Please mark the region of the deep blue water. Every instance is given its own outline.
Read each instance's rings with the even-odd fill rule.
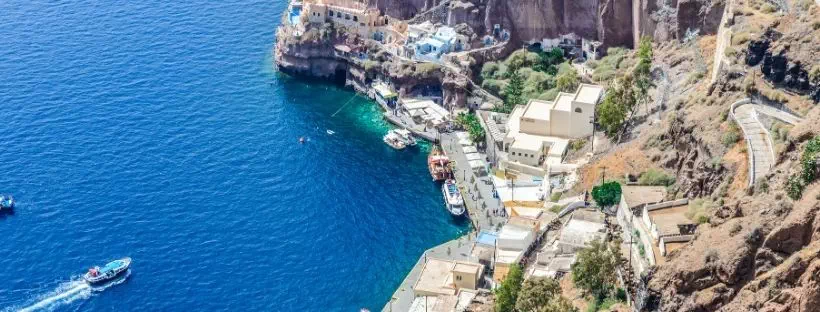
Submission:
[[[286,5],[285,0],[169,1],[38,1],[0,0],[0,192],[14,194],[19,201],[15,213],[0,216],[0,306],[14,310],[33,305],[61,311],[176,311],[180,310],[355,311],[364,306],[376,310],[382,306],[424,249],[460,235],[467,227],[452,223],[441,204],[439,190],[429,180],[425,166],[425,150],[394,152],[380,141],[386,127],[375,104],[357,97],[335,116],[331,116],[355,95],[325,84],[296,80],[274,72],[270,63],[276,28]],[[93,292],[74,281],[90,266],[126,256],[134,258],[131,276],[122,284]],[[311,140],[303,146],[296,141],[303,134]]]

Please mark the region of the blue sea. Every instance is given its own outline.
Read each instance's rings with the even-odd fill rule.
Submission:
[[[469,226],[452,222],[442,205],[439,188],[430,181],[425,165],[427,147],[395,152],[380,141],[388,126],[382,121],[378,105],[353,93],[321,82],[295,79],[277,72],[270,62],[276,27],[287,4],[284,0],[164,1],[40,1],[0,0],[0,193],[14,194],[18,202],[15,212],[0,215],[0,310],[115,311],[355,311],[365,307],[379,311],[424,250],[465,233]],[[131,273],[126,279],[92,289],[78,280],[88,267],[126,256],[134,258]]]

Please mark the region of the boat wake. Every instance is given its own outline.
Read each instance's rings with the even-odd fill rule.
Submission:
[[[17,311],[22,312],[45,311],[53,311],[59,307],[67,305],[79,300],[84,300],[90,298],[94,293],[103,291],[109,288],[124,283],[130,274],[130,270],[120,277],[104,284],[92,286],[80,278],[74,278],[70,281],[62,283],[54,290],[41,296],[36,297],[38,301]],[[12,311],[10,310],[2,310],[5,311]]]

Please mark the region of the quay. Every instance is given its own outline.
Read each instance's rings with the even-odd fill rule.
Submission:
[[[421,256],[383,308],[383,312],[405,312],[409,310],[415,297],[413,286],[418,279],[428,257],[449,260],[474,261],[471,254],[478,233],[484,229],[493,232],[505,222],[507,218],[499,214],[493,214],[494,210],[498,211],[503,210],[503,205],[500,200],[492,196],[492,184],[489,176],[479,177],[475,175],[458,140],[457,136],[451,133],[436,134],[440,138],[442,147],[447,156],[455,162],[454,174],[459,185],[473,228],[471,232],[457,239],[449,241],[425,251]],[[396,118],[400,124],[402,119]]]

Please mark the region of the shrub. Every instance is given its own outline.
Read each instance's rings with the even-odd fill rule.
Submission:
[[[801,178],[795,175],[791,175],[788,179],[786,183],[786,192],[789,197],[794,200],[799,200],[802,194],[804,187],[802,183]]]
[[[737,55],[737,51],[732,47],[731,46],[727,46],[724,51],[724,55],[728,57],[734,57]]]
[[[651,168],[642,174],[638,180],[638,183],[644,185],[663,186],[667,186],[675,183],[675,178],[667,174],[663,171],[658,169]]]
[[[736,46],[741,45],[749,41],[750,39],[750,34],[747,32],[739,32],[741,33],[737,33],[732,36],[731,41],[732,46]]]
[[[507,86],[507,82],[503,80],[489,79],[482,81],[482,88],[483,88],[494,94],[503,96],[502,92],[506,87]]]
[[[545,91],[550,89],[555,86],[555,82],[554,77],[547,74],[543,72],[532,72],[527,77],[524,82],[524,92],[525,98],[531,98],[536,97]]]
[[[708,214],[713,204],[711,201],[702,198],[698,198],[689,202],[688,211],[683,214],[691,220],[700,223],[704,223],[708,222]]]
[[[724,146],[728,147],[733,145],[740,140],[740,133],[741,131],[738,126],[734,121],[729,121],[728,125],[727,130],[722,136],[721,141]]]
[[[481,72],[481,76],[482,80],[493,79],[497,78],[496,74],[498,73],[499,69],[499,64],[491,61],[492,62],[486,62],[482,67]]]
[[[560,90],[556,88],[552,88],[552,89],[546,91],[540,94],[537,98],[541,100],[554,101],[557,96],[560,91]]]
[[[592,196],[598,206],[605,207],[612,206],[620,201],[621,193],[622,192],[620,183],[614,181],[609,182],[601,184],[603,185],[593,187],[592,192]]]
[[[548,210],[551,212],[558,214],[564,207],[561,205],[554,205]]]
[[[569,147],[571,151],[577,151],[581,149],[585,146],[586,142],[586,140],[582,139],[574,139],[576,140],[571,140],[569,143]]]
[[[550,196],[550,201],[552,202],[556,202],[562,197],[563,193],[561,192],[552,192]]]
[[[427,76],[435,72],[440,70],[441,68],[439,65],[431,63],[421,63],[415,65],[415,75],[418,76]]]
[[[767,13],[773,13],[778,10],[771,4],[767,3],[766,3],[762,5],[761,10],[762,12]]]

